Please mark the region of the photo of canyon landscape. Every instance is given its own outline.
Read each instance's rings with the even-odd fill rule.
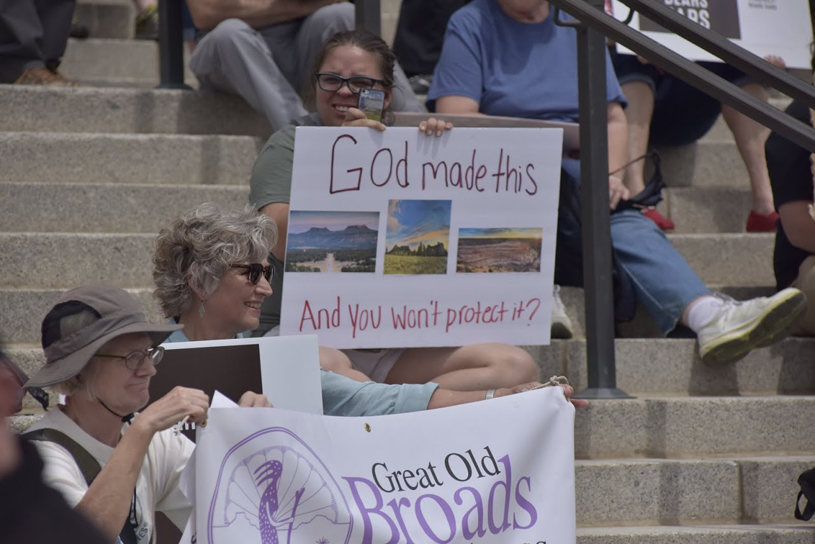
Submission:
[[[529,272],[540,272],[542,228],[464,228],[459,230],[458,248],[456,269],[457,273]]]

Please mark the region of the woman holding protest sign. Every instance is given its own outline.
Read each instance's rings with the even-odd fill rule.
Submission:
[[[255,208],[274,220],[281,234],[269,257],[275,268],[274,286],[276,293],[262,306],[261,325],[257,334],[274,333],[279,324],[283,265],[286,241],[294,148],[295,126],[341,126],[366,127],[384,132],[389,117],[388,107],[393,91],[393,73],[395,58],[387,44],[379,37],[361,30],[337,33],[326,42],[318,55],[313,76],[316,96],[316,112],[302,118],[274,134],[264,147],[255,165],[251,180],[250,202]],[[514,346],[493,343],[451,348],[427,348],[335,351],[331,368],[351,376],[362,374],[377,382],[392,383],[424,383],[433,381],[445,388],[464,391],[509,387],[535,379],[537,375],[536,363],[526,351]],[[379,90],[384,92],[384,113],[381,121],[367,118],[364,112],[357,108],[360,91]],[[441,135],[452,128],[451,124],[431,118],[420,123],[418,129],[429,137]]]
[[[173,323],[184,325],[184,329],[173,332],[167,342],[232,339],[257,326],[262,303],[272,292],[269,281],[273,279],[273,270],[266,261],[269,250],[277,241],[274,221],[250,208],[243,210],[223,210],[211,204],[204,204],[178,218],[170,227],[162,230],[157,241],[154,266],[155,293],[163,310]],[[322,371],[321,378],[324,414],[349,416],[390,414],[444,407],[522,392],[541,385],[534,381],[495,390],[489,394],[484,388],[472,391],[454,391],[434,383],[393,385],[356,381],[332,372]],[[566,396],[571,394],[571,387],[563,385]],[[585,401],[573,401],[577,407],[585,406]]]

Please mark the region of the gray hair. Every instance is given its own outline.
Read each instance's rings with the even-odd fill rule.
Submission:
[[[49,386],[53,392],[67,397],[77,395],[84,391],[88,400],[94,401],[98,398],[96,391],[95,382],[98,372],[101,367],[99,361],[92,358],[90,362],[84,367],[80,373],[64,381]]]
[[[248,206],[241,210],[224,210],[211,203],[205,203],[177,218],[169,228],[162,229],[156,243],[153,277],[156,287],[154,294],[158,300],[166,317],[179,316],[191,307],[196,291],[205,299],[216,290],[223,276],[233,264],[248,262],[261,262],[268,257],[271,248],[277,241],[277,228],[273,220]]]

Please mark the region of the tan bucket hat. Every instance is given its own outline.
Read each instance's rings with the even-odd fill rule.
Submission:
[[[42,324],[42,343],[47,363],[26,383],[26,387],[42,387],[60,383],[80,373],[94,355],[104,344],[119,336],[132,333],[147,333],[155,346],[161,343],[173,332],[181,329],[184,325],[168,324],[152,324],[148,322],[137,301],[123,289],[105,284],[93,284],[66,291],[47,314]],[[67,336],[62,334],[63,320],[73,316],[87,324]]]

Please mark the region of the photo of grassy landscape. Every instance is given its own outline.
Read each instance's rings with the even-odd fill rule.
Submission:
[[[541,261],[542,228],[462,228],[459,232],[456,273],[524,272],[539,272]]]
[[[346,273],[375,272],[379,221],[379,212],[311,211],[292,211],[290,215],[285,268],[286,272]]]
[[[451,210],[452,202],[448,200],[389,200],[386,236],[386,251],[384,259],[384,274],[445,274],[447,269]]]

